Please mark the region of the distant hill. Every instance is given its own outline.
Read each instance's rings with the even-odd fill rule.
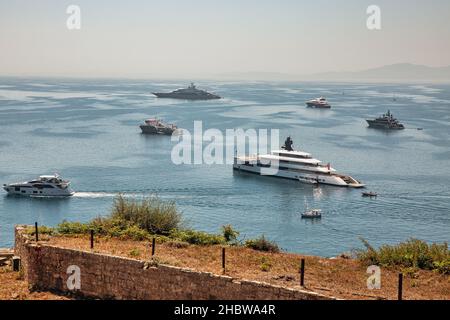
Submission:
[[[360,71],[338,72],[328,72],[313,74],[301,75],[272,72],[248,72],[228,73],[217,75],[221,78],[238,80],[287,81],[374,81],[378,82],[387,81],[416,81],[439,82],[450,82],[450,66],[444,67],[431,67],[423,65],[418,65],[407,63],[398,63]]]
[[[381,81],[385,80],[390,81],[450,81],[450,66],[444,67],[432,67],[407,63],[400,63],[354,72],[329,72],[310,75],[310,79],[325,80],[370,80]]]

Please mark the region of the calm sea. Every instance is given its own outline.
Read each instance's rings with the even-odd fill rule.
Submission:
[[[289,83],[265,82],[199,82],[198,86],[223,96],[222,101],[194,102],[158,99],[151,95],[151,91],[166,91],[186,86],[186,81],[30,79],[2,78],[0,84],[0,180],[2,184],[30,179],[41,174],[59,173],[70,180],[77,193],[70,199],[36,199],[9,197],[1,189],[0,200],[0,247],[13,246],[13,225],[39,223],[53,226],[64,220],[86,221],[97,216],[107,214],[117,193],[138,196],[153,194],[176,201],[190,227],[210,232],[219,232],[221,225],[230,224],[240,231],[243,239],[264,235],[289,251],[326,256],[332,256],[361,246],[360,236],[374,245],[391,244],[413,237],[435,242],[449,241],[450,230],[450,85]],[[170,156],[173,145],[169,137],[142,135],[138,126],[143,119],[157,116],[192,131],[195,120],[203,120],[203,129],[264,128],[280,129],[280,141],[290,134],[296,148],[309,152],[319,159],[367,184],[367,189],[380,193],[377,199],[361,198],[361,190],[324,186],[316,188],[293,181],[235,173],[230,165],[173,165]],[[364,120],[384,113],[389,109],[406,125],[406,130],[388,133],[367,128]],[[306,109],[304,101],[321,95],[326,96],[332,105],[332,110]],[[300,215],[306,203],[311,207],[322,208],[323,220],[314,222],[301,220]]]

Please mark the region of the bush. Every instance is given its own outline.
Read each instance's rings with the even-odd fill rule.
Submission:
[[[444,261],[437,261],[433,262],[433,266],[434,268],[433,270],[446,275],[450,275],[450,258],[448,258]]]
[[[55,232],[54,228],[49,227],[45,226],[38,226],[38,233],[42,235],[53,235]],[[34,226],[32,227],[27,228],[26,233],[31,236],[34,236],[35,234],[35,228]]]
[[[128,239],[136,241],[141,241],[150,239],[150,237],[149,233],[145,230],[143,230],[137,226],[130,226],[125,229],[119,232],[119,237],[122,239]]]
[[[389,245],[383,245],[377,250],[372,247],[366,240],[361,239],[367,250],[357,250],[356,255],[359,260],[366,265],[395,266],[406,268],[412,268],[430,270],[436,270],[442,273],[449,274],[450,258],[450,252],[447,243],[439,244],[433,244],[429,245],[425,242],[417,239],[411,239],[393,246]]]
[[[64,221],[58,225],[56,229],[58,233],[65,235],[86,234],[90,233],[90,228],[88,224],[86,224],[78,222],[72,222]]]
[[[139,257],[141,254],[139,249],[135,248],[134,248],[129,252],[128,256],[131,257],[136,258],[134,257]]]
[[[144,230],[148,231],[149,233],[165,235],[169,234],[171,231],[179,228],[181,223],[181,215],[177,210],[175,203],[163,201],[155,196],[151,196],[142,200],[128,199],[119,194],[114,200],[111,216],[111,218],[124,221],[132,225],[135,225]]]
[[[237,241],[237,237],[239,236],[239,232],[235,231],[232,227],[231,225],[223,225],[222,228],[223,236],[226,242],[229,243],[236,243]]]
[[[204,232],[200,231],[188,230],[184,230],[182,231],[173,231],[170,235],[171,238],[177,239],[183,242],[186,242],[190,244],[201,245],[208,245],[225,244],[225,239],[220,235],[211,234]]]
[[[245,246],[252,249],[260,251],[264,251],[269,252],[276,253],[280,252],[280,249],[278,245],[274,242],[272,242],[266,239],[264,235],[262,235],[262,236],[256,239],[252,239],[248,240],[245,242]]]
[[[271,262],[270,261],[267,257],[262,257],[260,267],[261,271],[265,272],[269,272],[272,266]]]
[[[186,229],[184,230],[180,229],[182,218],[173,202],[166,202],[161,200],[155,196],[148,197],[141,200],[131,199],[127,199],[123,195],[119,195],[114,200],[112,210],[110,215],[106,217],[98,217],[87,223],[64,221],[57,226],[55,230],[48,228],[40,227],[39,230],[47,230],[64,235],[89,235],[92,229],[97,235],[109,237],[139,241],[150,240],[155,236],[158,242],[165,242],[170,241],[170,245],[177,248],[181,248],[185,247],[189,244],[202,245],[213,245],[231,243],[237,243],[238,232],[228,225],[222,227],[222,234],[212,234],[200,231]],[[30,228],[30,234],[34,233],[34,229]]]

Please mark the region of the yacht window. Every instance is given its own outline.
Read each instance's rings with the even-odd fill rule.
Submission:
[[[15,191],[20,191],[20,187],[15,187]]]
[[[310,156],[298,155],[294,155],[286,153],[279,153],[279,156],[281,156],[293,158],[305,159],[309,159],[311,158]]]
[[[20,191],[23,193],[26,193],[26,191],[24,190]]]

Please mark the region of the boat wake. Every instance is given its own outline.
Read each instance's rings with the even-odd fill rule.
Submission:
[[[130,193],[110,192],[75,192],[75,194],[71,197],[78,198],[110,198],[118,196],[120,194],[125,197],[129,197],[144,196],[149,194],[141,193]]]
[[[159,197],[164,199],[166,198],[170,199],[175,198],[193,198],[189,195],[167,195],[169,194],[162,195],[157,192],[147,191],[134,191],[118,192],[120,191],[114,192],[104,192],[98,191],[96,192],[76,192],[71,198],[86,198],[84,199],[91,198],[91,199],[98,198],[113,198],[119,195],[121,195],[126,198],[141,198],[155,195]]]

